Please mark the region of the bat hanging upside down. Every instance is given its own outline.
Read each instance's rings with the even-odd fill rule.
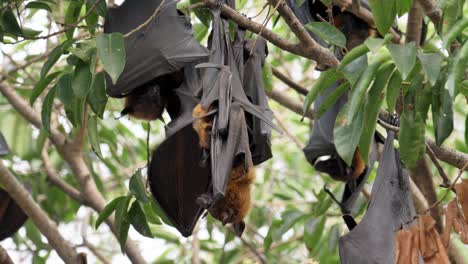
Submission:
[[[236,158],[233,165],[228,181],[224,197],[218,199],[209,194],[203,194],[196,200],[203,208],[207,209],[212,216],[222,222],[223,225],[231,223],[237,236],[241,236],[245,228],[245,223],[243,220],[249,211],[251,206],[251,198],[250,191],[255,178],[255,171],[253,165],[246,169],[243,161]],[[199,104],[193,109],[193,115],[196,119],[193,124],[194,129],[197,133],[199,137],[199,144],[202,149],[210,149],[210,136],[213,122],[212,117],[205,117],[210,109],[206,109]]]

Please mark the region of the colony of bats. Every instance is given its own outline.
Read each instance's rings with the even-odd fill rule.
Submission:
[[[231,224],[236,234],[241,237],[245,227],[244,219],[251,206],[250,192],[255,179],[255,166],[272,157],[270,140],[272,128],[276,129],[264,90],[262,68],[268,53],[265,39],[246,39],[246,30],[236,25],[230,27],[228,20],[221,15],[219,5],[211,8],[212,25],[207,48],[194,39],[189,17],[176,9],[176,0],[165,1],[160,8],[161,0],[127,0],[122,5],[109,8],[104,27],[104,33],[118,32],[131,35],[125,38],[126,64],[123,72],[117,82],[107,81],[107,95],[126,99],[122,114],[148,121],[162,119],[165,110],[172,119],[165,125],[166,139],[154,149],[148,171],[148,181],[153,196],[168,218],[183,236],[190,236],[201,215],[206,211],[223,224]],[[315,120],[308,144],[304,149],[305,156],[317,171],[327,173],[331,178],[347,183],[340,204],[350,232],[339,239],[339,251],[342,263],[393,263],[405,253],[400,242],[395,240],[395,232],[423,228],[424,224],[417,223],[409,186],[408,174],[401,166],[397,151],[393,146],[395,133],[388,130],[386,139],[376,133],[369,153],[361,153],[357,147],[351,164],[347,164],[339,155],[334,145],[333,130],[338,113],[348,101],[345,93],[320,118]],[[303,24],[328,18],[347,38],[346,50],[350,50],[377,33],[368,24],[350,13],[333,8],[333,19],[319,0],[309,0],[299,5],[297,0],[286,0],[288,5]],[[0,240],[11,235],[18,230],[27,218],[5,191],[0,190]],[[380,162],[366,214],[358,224],[352,216],[355,202],[379,156]],[[314,104],[316,110],[341,83],[337,82],[318,97]],[[10,152],[0,133],[0,156]],[[220,0],[218,4],[226,4],[235,9],[234,0]],[[317,42],[327,48],[327,43],[314,34],[310,33]],[[416,251],[412,253],[417,262],[426,256]],[[342,50],[335,49],[335,55],[340,59],[345,54]],[[368,1],[361,1],[362,7],[369,9]],[[398,125],[398,118],[393,118],[392,125]],[[369,155],[368,163],[364,162],[363,155]],[[161,10],[156,17],[151,17],[157,9]],[[381,156],[378,145],[384,144]],[[146,24],[138,30],[133,30],[142,24]],[[401,237],[408,233],[398,232]]]

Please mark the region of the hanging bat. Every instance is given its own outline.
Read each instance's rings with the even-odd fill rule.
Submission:
[[[255,178],[247,125],[246,116],[257,118],[271,126],[275,127],[266,113],[268,109],[263,109],[258,105],[253,104],[246,96],[242,81],[245,74],[243,67],[244,50],[242,33],[236,32],[235,46],[231,43],[229,25],[225,19],[221,17],[219,8],[215,8],[212,12],[213,16],[212,32],[209,39],[209,46],[212,52],[208,62],[197,65],[202,73],[202,81],[203,93],[199,104],[194,108],[193,115],[195,119],[193,126],[199,137],[199,146],[208,153],[211,167],[212,183],[211,191],[203,195],[197,200],[201,206],[209,211],[212,216],[219,220],[224,224],[232,223],[237,235],[241,236],[245,226],[243,220],[250,207],[250,190]],[[256,65],[261,71],[261,63]],[[257,139],[252,138],[253,143]]]
[[[173,225],[185,237],[190,236],[196,223],[204,210],[195,200],[199,197],[208,192],[211,182],[211,171],[206,165],[202,166],[201,161],[204,152],[198,145],[198,136],[192,127],[193,123],[192,111],[199,101],[197,93],[201,87],[200,77],[192,64],[184,68],[184,81],[181,86],[174,90],[178,103],[173,106],[173,119],[166,126],[166,139],[154,150],[148,173],[148,181],[153,196]]]
[[[339,251],[341,263],[395,263],[395,241],[396,233],[401,227],[406,228],[410,227],[415,216],[415,211],[410,190],[408,174],[401,166],[398,152],[394,148],[393,142],[395,138],[395,133],[387,129],[387,137],[384,147],[375,182],[374,182],[368,208],[361,222],[356,226],[347,234],[341,237],[339,241]]]
[[[138,119],[149,120],[161,119],[161,115],[167,105],[167,101],[176,97],[171,90],[175,89],[182,83],[184,74],[182,68],[208,56],[208,50],[197,42],[193,36],[191,24],[188,17],[176,9],[177,0],[167,0],[160,8],[161,0],[152,1],[148,0],[133,1],[127,0],[122,5],[109,8],[104,27],[104,33],[119,32],[123,34],[131,34],[124,39],[126,58],[125,68],[117,81],[114,85],[107,74],[107,94],[112,97],[126,97],[125,104],[122,115],[127,114]],[[157,10],[161,12],[140,29],[133,33],[130,31],[145,23]]]

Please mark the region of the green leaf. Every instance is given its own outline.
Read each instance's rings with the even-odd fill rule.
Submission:
[[[129,186],[130,192],[135,196],[137,200],[142,202],[143,203],[147,203],[151,200],[147,197],[145,185],[142,175],[142,173],[141,169],[138,169],[132,176],[130,179]]]
[[[116,83],[120,75],[123,71],[125,66],[125,52],[124,39],[122,34],[118,33],[114,33],[110,34],[103,34],[96,36],[96,44],[98,55],[106,71],[110,76],[114,84]]]
[[[105,18],[107,14],[107,8],[106,1],[101,0],[86,0],[86,6],[87,10],[89,10],[93,7],[96,2],[96,1],[100,1],[97,4],[96,8],[92,11],[101,17]]]
[[[61,71],[57,71],[57,72],[52,73],[47,76],[39,81],[40,82],[37,82],[32,91],[30,97],[30,104],[33,105],[34,103],[47,86],[58,76],[62,73]]]
[[[27,9],[41,9],[45,10],[49,12],[52,12],[51,8],[47,3],[36,1],[32,1],[34,2],[30,2],[24,7]]]
[[[458,86],[458,91],[460,91],[460,92],[463,96],[467,96],[468,98],[468,80],[465,80],[461,82]]]
[[[389,83],[387,89],[387,93],[386,100],[388,108],[390,113],[394,113],[395,111],[395,107],[396,101],[400,92],[401,86],[403,81],[401,75],[399,71],[394,71],[389,81]]]
[[[104,208],[99,215],[96,221],[95,226],[96,229],[114,212],[119,204],[127,198],[126,196],[121,196],[114,199],[104,207]]]
[[[309,251],[310,252],[311,252],[317,247],[323,232],[326,220],[326,216],[320,216],[318,217],[312,217],[308,219],[305,223],[304,228],[304,241]]]
[[[359,58],[365,54],[369,52],[369,48],[364,44],[360,44],[347,53],[343,58],[339,66],[338,65],[338,70],[340,70],[353,61]]]
[[[405,13],[409,12],[410,9],[413,3],[413,0],[397,0],[396,2],[396,6],[397,12],[400,17],[404,15]]]
[[[103,72],[99,72],[94,78],[94,80],[90,91],[87,98],[88,102],[91,107],[93,111],[98,117],[102,119],[103,118],[103,114],[107,104],[108,98],[106,94],[106,85],[105,76]]]
[[[128,232],[130,224],[128,221],[128,216],[127,212],[129,204],[131,200],[131,196],[125,196],[123,200],[119,201],[115,210],[115,224],[116,230],[119,235],[119,240],[121,247],[122,252],[123,252],[128,235]]]
[[[377,119],[378,114],[384,100],[385,96],[385,88],[395,68],[393,64],[388,62],[381,66],[377,74],[374,82],[368,93],[368,96],[364,107],[365,117],[362,132],[359,143],[359,150],[366,163],[368,162],[368,158],[371,145],[373,141]]]
[[[348,101],[343,108],[339,113],[335,122],[334,131],[334,136],[335,146],[340,157],[349,165],[351,165],[355,150],[358,145],[361,134],[363,129],[364,111],[362,111],[362,107],[358,109],[355,117],[351,119],[345,118],[350,111],[350,106],[352,102]]]
[[[268,91],[272,91],[273,89],[273,76],[271,64],[267,62],[266,61],[264,65],[262,68],[262,78],[264,86],[264,89]]]
[[[449,93],[452,99],[458,94],[457,87],[465,78],[465,73],[467,68],[468,62],[468,41],[466,41],[461,48],[456,54],[455,57],[451,63],[449,69],[449,74],[448,79],[446,83],[445,88]]]
[[[153,212],[159,216],[164,223],[170,226],[174,226],[173,225],[171,221],[168,217],[165,212],[157,202],[153,199],[151,199],[151,207]]]
[[[79,62],[75,68],[74,74],[72,82],[72,88],[75,95],[80,98],[85,98],[87,95],[91,87],[93,77],[90,71],[89,63]]]
[[[331,44],[341,47],[345,47],[346,43],[346,38],[344,34],[338,29],[334,26],[326,22],[311,22],[305,25],[305,27],[309,30],[317,35],[322,39],[326,41]]]
[[[33,30],[33,29],[25,27],[22,28],[22,33],[23,37],[27,39],[29,38],[33,38],[39,35],[42,31]]]
[[[194,36],[197,41],[200,42],[204,39],[208,32],[208,28],[203,24],[202,23],[198,23],[193,25]]]
[[[403,162],[410,168],[414,167],[417,161],[421,159],[425,152],[425,125],[422,118],[420,114],[414,111],[409,110],[407,105],[405,105],[405,108],[401,117],[400,133],[399,134],[400,156]]]
[[[6,8],[8,9],[5,9],[0,17],[0,25],[4,32],[9,33],[15,36],[20,36],[24,35],[13,12],[10,8]]]
[[[80,1],[70,1],[65,16],[64,20],[65,24],[70,25],[76,23],[79,17],[83,3]],[[65,34],[66,34],[67,39],[72,39],[74,33],[75,27],[70,28],[72,29],[67,30]]]
[[[435,137],[437,145],[442,145],[445,140],[449,137],[453,130],[453,102],[451,97],[448,91],[442,88],[441,93],[441,103],[440,114],[436,118],[437,121],[435,129]]]
[[[70,107],[73,103],[74,96],[72,88],[72,82],[73,74],[71,73],[67,73],[63,75],[62,75],[58,81],[56,85],[57,89],[56,87],[57,98],[63,103],[65,107]]]
[[[329,251],[334,253],[337,248],[341,233],[341,229],[339,224],[336,224],[332,226],[329,233]]]
[[[440,71],[442,65],[443,57],[438,53],[418,53],[418,57],[421,63],[423,69],[431,85],[435,85],[436,81],[437,82]]]
[[[102,153],[101,151],[98,133],[98,127],[97,129],[98,124],[97,117],[94,115],[90,115],[88,121],[88,136],[91,147],[99,158],[103,159]]]
[[[382,36],[386,34],[394,23],[397,12],[396,0],[369,0],[369,2],[374,18],[376,26],[379,32]]]
[[[330,93],[327,97],[320,105],[318,110],[316,111],[315,118],[318,119],[334,104],[335,104],[342,95],[347,91],[349,87],[349,83],[345,82],[340,85]]]
[[[48,93],[44,99],[44,101],[42,107],[41,115],[42,121],[42,125],[45,130],[49,135],[51,131],[50,123],[51,121],[51,116],[55,94],[55,87],[53,87]]]
[[[350,63],[344,67],[342,69],[343,74],[346,79],[348,80],[352,87],[353,86],[354,86],[368,66],[368,60],[367,55],[364,55],[354,60]]]
[[[334,68],[332,68],[322,73],[321,72],[320,76],[311,89],[305,98],[303,110],[305,114],[306,113],[319,94],[324,91],[328,88],[330,87],[337,81],[341,78],[341,73],[336,70],[338,69]]]
[[[150,228],[148,224],[144,213],[138,201],[134,201],[128,213],[129,221],[134,228],[142,235],[148,237],[153,238]]]
[[[144,203],[142,206],[147,219],[149,223],[159,225],[163,224],[162,223],[159,217],[155,213],[152,209],[151,203]]]
[[[456,38],[461,35],[465,28],[466,29],[468,26],[468,18],[464,18],[461,20],[457,21],[443,37],[444,45],[446,49],[449,49],[451,45]]]
[[[59,59],[61,56],[67,49],[69,47],[74,43],[74,40],[67,40],[56,47],[52,50],[46,61],[43,65],[40,73],[40,77],[43,78],[47,75],[50,70]]]
[[[410,42],[412,43],[407,43],[403,45],[389,44],[387,47],[394,61],[396,66],[400,72],[404,80],[406,80],[414,66],[416,62],[416,47],[414,42]]]

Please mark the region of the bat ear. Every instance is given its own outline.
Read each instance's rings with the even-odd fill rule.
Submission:
[[[131,111],[129,107],[126,107],[121,111],[120,116],[115,118],[117,120],[129,114]]]
[[[236,236],[241,237],[245,229],[245,223],[246,222],[242,221],[241,222],[233,224],[233,228],[236,235]]]
[[[352,216],[348,214],[345,214],[342,216],[344,221],[346,225],[350,231],[356,226],[357,226],[357,224],[355,220]]]

